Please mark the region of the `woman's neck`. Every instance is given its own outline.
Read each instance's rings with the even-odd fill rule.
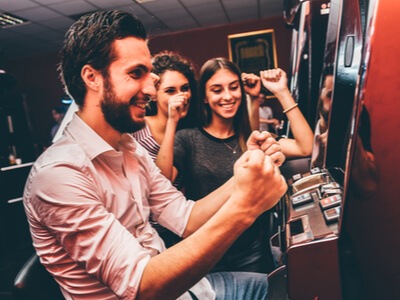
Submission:
[[[213,136],[217,138],[224,139],[228,138],[234,135],[235,135],[234,127],[233,124],[233,120],[213,120],[216,118],[213,118],[211,122],[206,126],[203,127],[206,132]]]

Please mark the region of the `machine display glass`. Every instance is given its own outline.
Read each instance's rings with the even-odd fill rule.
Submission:
[[[321,75],[320,84],[319,97],[317,105],[317,110],[314,134],[314,143],[311,161],[311,168],[324,168],[326,160],[326,151],[328,140],[330,117],[334,87],[335,75],[334,77],[335,66],[335,62],[337,50],[338,37],[339,9],[340,1],[332,1],[330,5],[331,5],[327,28],[324,59],[323,67]]]

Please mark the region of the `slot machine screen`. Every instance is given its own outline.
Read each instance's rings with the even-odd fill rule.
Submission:
[[[329,12],[326,8],[328,4],[326,0],[304,1],[289,0],[285,2],[284,18],[287,24],[293,28],[292,35],[290,87],[292,95],[310,126],[313,131],[315,123],[316,107],[319,90],[319,81],[312,78],[319,78],[321,73],[325,43],[326,30],[329,16]],[[286,122],[283,130],[287,136],[290,136],[289,128],[290,130],[289,122]]]
[[[339,22],[340,16],[339,1],[332,1],[330,4],[331,6],[326,34],[323,66],[320,81],[315,123],[314,138],[314,144],[311,159],[311,168],[325,168],[326,156],[326,152],[328,141],[330,114],[331,110],[335,76],[334,76],[338,39]]]
[[[361,58],[362,38],[361,23],[358,4],[339,1],[331,1],[331,5],[326,42],[324,62],[320,83],[320,88],[315,129],[314,133],[315,137],[311,163],[311,168],[317,167],[330,170],[341,170],[342,175],[345,169],[348,147],[352,113],[355,93]],[[357,12],[350,17],[343,13],[344,8]]]

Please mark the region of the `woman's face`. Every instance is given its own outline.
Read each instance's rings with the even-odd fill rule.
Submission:
[[[225,119],[233,119],[241,103],[242,96],[239,79],[237,75],[226,69],[220,69],[208,80],[205,87],[206,89],[206,99],[204,99],[205,103],[208,103],[211,109],[213,117]]]
[[[187,78],[180,72],[176,71],[167,70],[160,76],[160,80],[157,86],[156,100],[157,102],[157,112],[168,116],[168,107],[169,99],[173,96],[179,93],[183,93],[187,100],[187,104],[183,108],[181,112],[181,118],[186,117],[189,107],[189,102],[191,98],[191,92],[189,82]]]

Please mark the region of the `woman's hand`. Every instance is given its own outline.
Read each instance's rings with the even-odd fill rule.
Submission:
[[[187,92],[181,92],[174,95],[169,98],[168,117],[173,120],[177,122],[178,122],[183,114],[187,111],[188,107],[188,101],[189,101]]]
[[[261,90],[261,86],[260,77],[254,74],[248,73],[242,73],[241,76],[244,86],[245,92],[253,98],[258,97],[258,94],[259,96]]]
[[[276,69],[272,69],[268,70],[260,71],[260,75],[261,81],[265,88],[267,89],[275,95],[283,91],[287,91],[288,89],[287,83],[288,84],[286,73],[281,69],[277,68]]]

